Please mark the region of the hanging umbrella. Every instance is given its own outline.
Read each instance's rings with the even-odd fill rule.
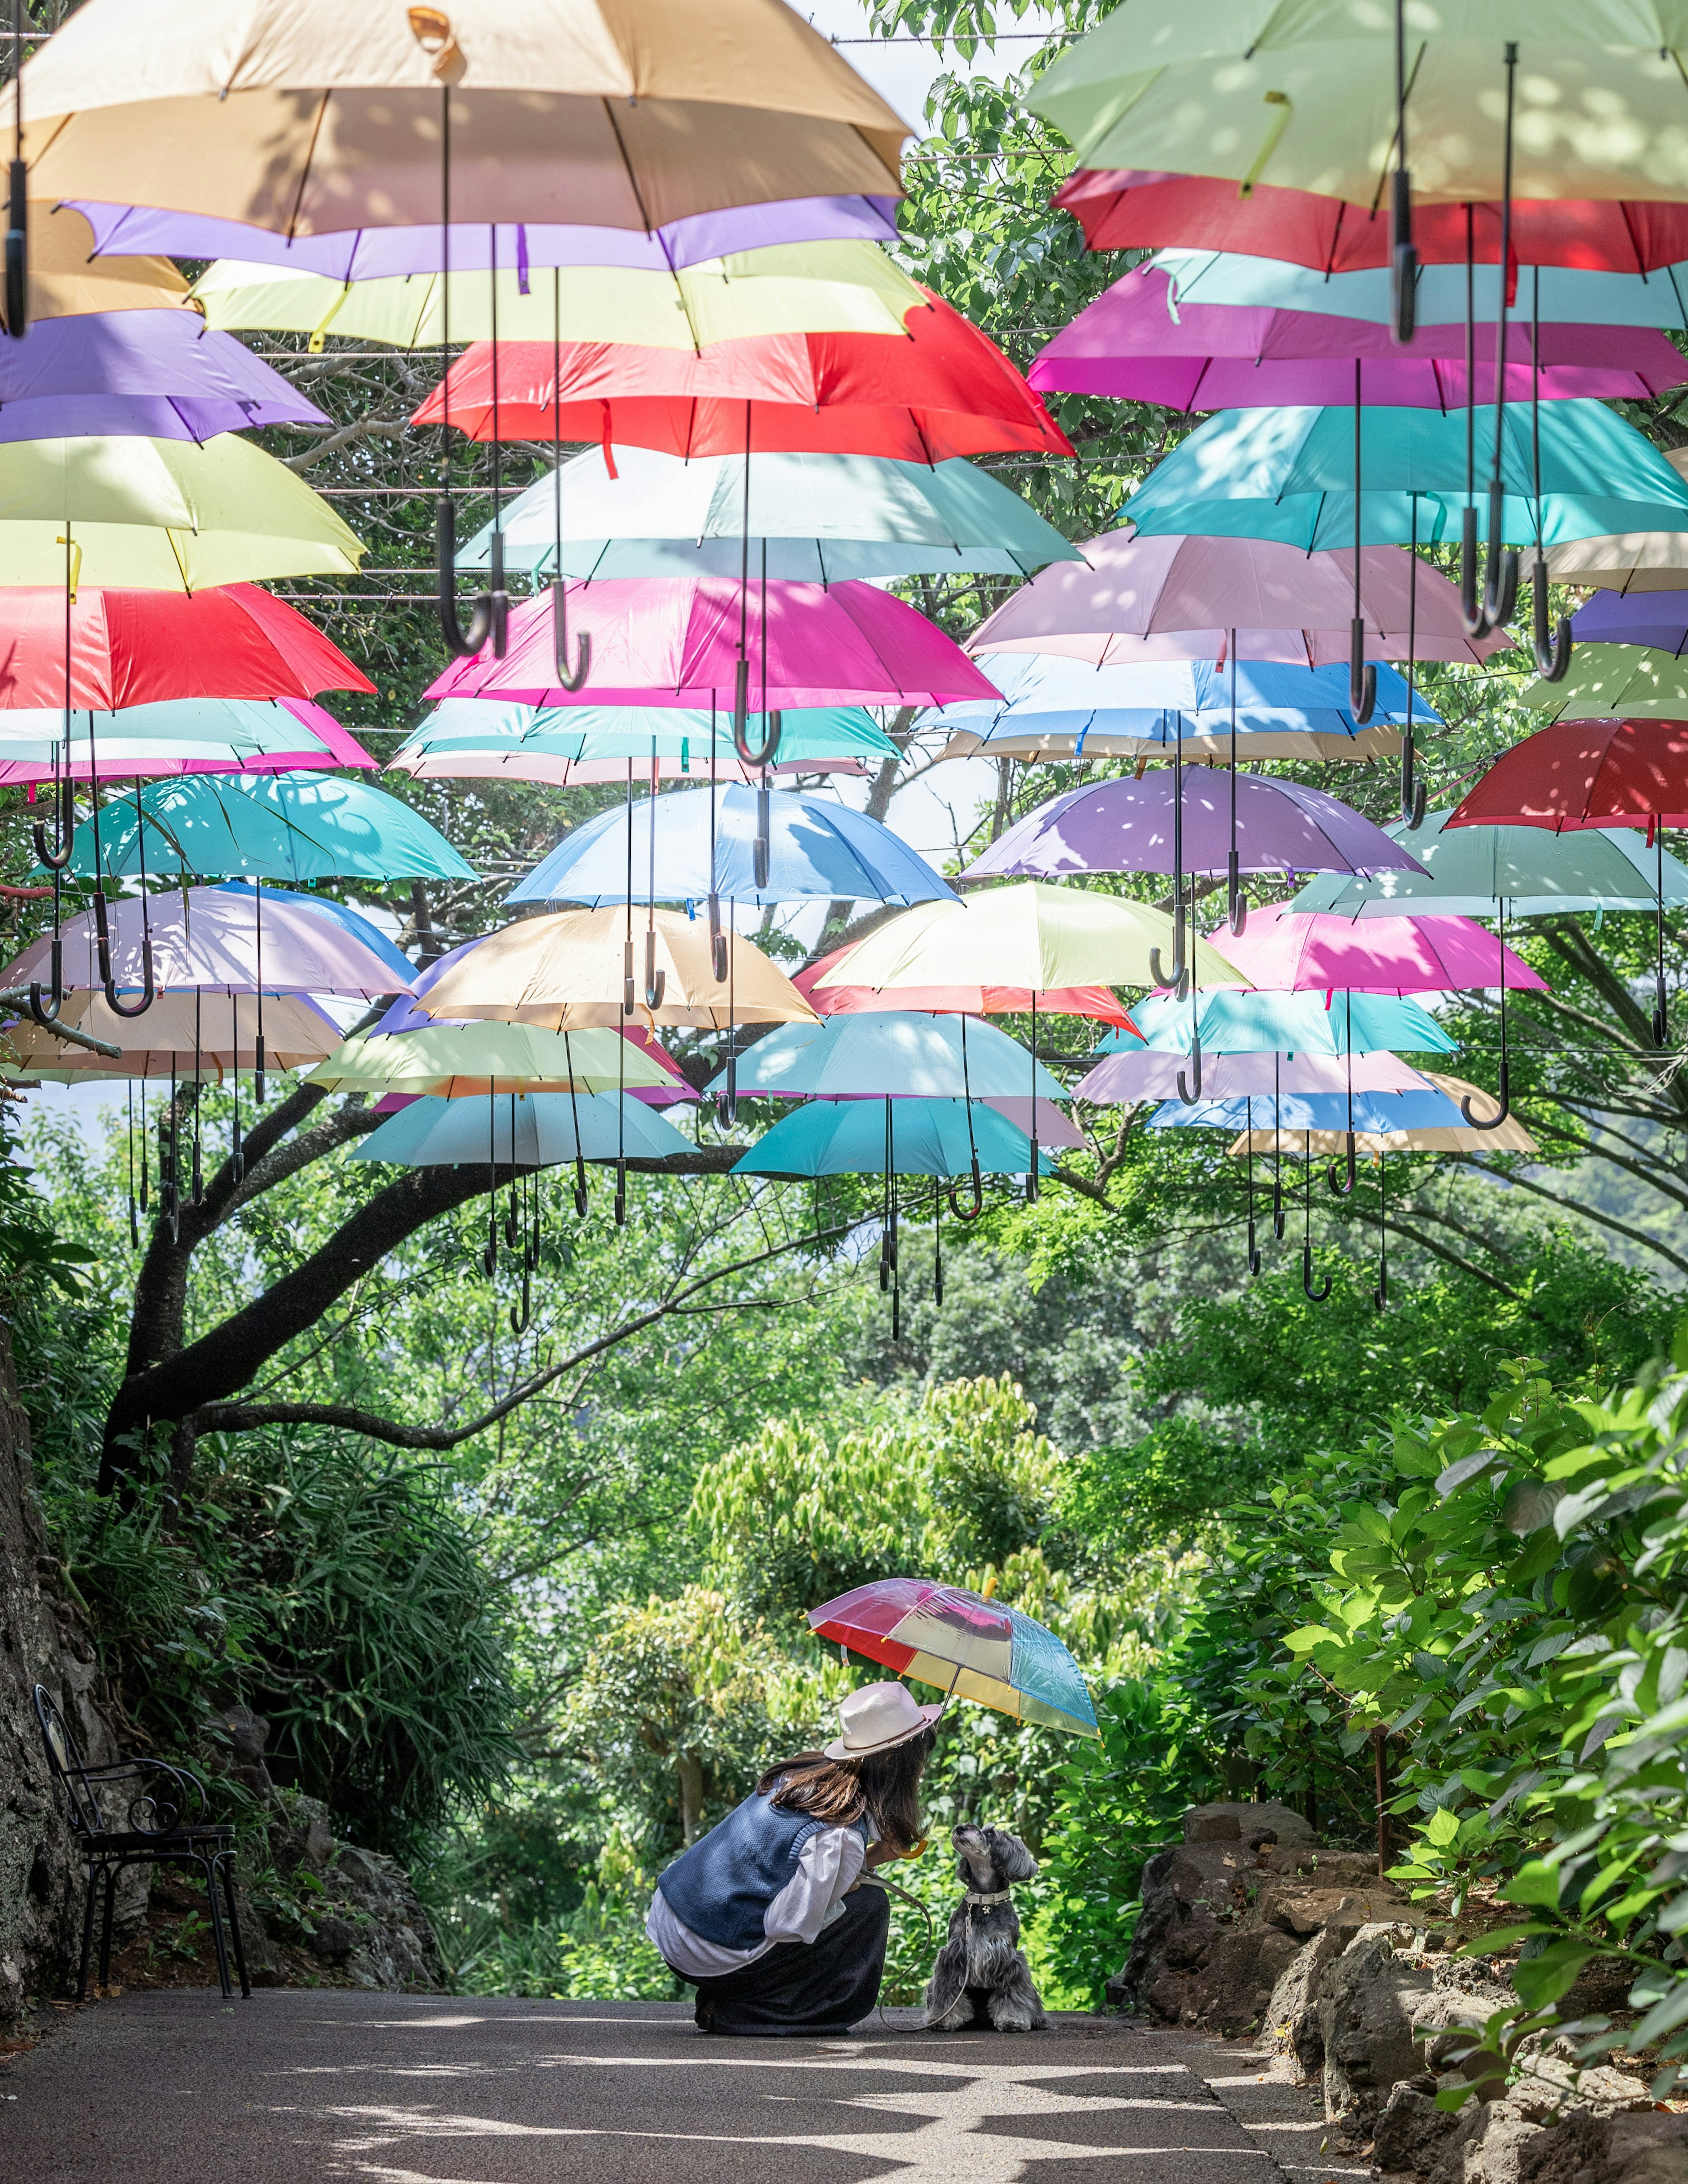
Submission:
[[[1688,645],[1688,609],[1673,592],[1641,591],[1627,593],[1600,588],[1571,618],[1573,632],[1580,644],[1594,643],[1669,652],[1679,661]]]
[[[1169,275],[1144,265],[1127,274],[1073,319],[1040,353],[1028,370],[1030,384],[1040,390],[1155,403],[1188,412],[1272,404],[1351,404],[1358,377],[1367,404],[1452,410],[1494,399],[1493,359],[1480,359],[1468,378],[1463,298],[1459,323],[1427,325],[1422,313],[1411,342],[1398,345],[1390,326],[1265,304],[1209,304],[1180,296],[1174,309]],[[1504,382],[1508,402],[1574,398],[1650,399],[1688,378],[1688,363],[1661,332],[1650,328],[1550,322],[1508,363]]]
[[[1391,1053],[1380,1051],[1346,1058],[1317,1053],[1249,1052],[1208,1058],[1205,1067],[1203,1099],[1218,1103],[1239,1097],[1297,1094],[1346,1094],[1351,1079],[1355,1094],[1423,1089],[1427,1078]],[[1151,1100],[1169,1100],[1178,1095],[1178,1081],[1184,1074],[1179,1055],[1146,1050],[1113,1054],[1097,1064],[1072,1089],[1072,1099],[1095,1106],[1130,1105]]]
[[[255,1067],[258,1016],[253,995],[219,991],[169,991],[158,994],[141,1034],[109,1008],[102,993],[82,989],[68,996],[58,1022],[121,1047],[119,1061],[63,1045],[52,1033],[25,1017],[0,1033],[0,1074],[67,1083],[196,1075],[214,1083]],[[333,1019],[303,994],[269,993],[262,1012],[269,1067],[284,1069],[308,1068],[335,1050],[341,1035]]]
[[[186,699],[92,713],[77,709],[67,715],[60,709],[0,710],[0,786],[63,779],[114,781],[147,776],[246,771],[275,772],[336,765],[371,768],[380,763],[314,702],[295,699],[277,700]]]
[[[922,292],[875,242],[844,239],[741,251],[680,269],[642,271],[619,267],[574,267],[536,279],[507,259],[503,270],[475,277],[458,270],[348,282],[294,268],[220,260],[195,282],[190,299],[212,328],[234,332],[264,329],[308,334],[317,349],[328,334],[410,348],[438,348],[453,340],[542,343],[548,359],[552,338],[587,344],[625,344],[693,354],[713,344],[816,332],[886,337],[901,335],[905,315],[922,302]],[[453,421],[461,423],[453,392]]]
[[[1359,1133],[1359,1150],[1374,1158],[1394,1150],[1447,1153],[1539,1152],[1539,1145],[1513,1115],[1486,1132],[1461,1124],[1405,1128]],[[1341,1151],[1345,1138],[1341,1131],[1285,1132],[1261,1129],[1244,1134],[1229,1149],[1232,1157],[1252,1152],[1281,1151],[1322,1159]],[[1425,1072],[1432,1085],[1458,1106],[1469,1099],[1479,1114],[1496,1106],[1494,1095],[1446,1073]]]
[[[1271,1129],[1274,1125],[1282,1131],[1326,1130],[1347,1140],[1351,1128],[1357,1139],[1362,1132],[1389,1133],[1399,1129],[1461,1127],[1463,1112],[1458,1104],[1435,1085],[1394,1091],[1354,1092],[1352,1101],[1346,1091],[1252,1095],[1254,1115],[1251,1121],[1242,1097],[1187,1103],[1171,1099],[1148,1119],[1149,1128]]]
[[[188,591],[253,578],[356,572],[364,549],[325,502],[275,458],[226,432],[205,443],[138,437],[49,438],[0,445],[0,586],[80,583]]]
[[[1556,722],[1615,721],[1620,718],[1688,720],[1688,665],[1670,651],[1616,644],[1579,644],[1566,678],[1558,684],[1533,681],[1520,694],[1520,703]]]
[[[1024,1046],[989,1024],[963,1018],[893,1011],[786,1024],[763,1036],[737,1060],[737,1090],[739,1097],[969,1099],[1020,1095],[1060,1101],[1069,1096],[1057,1078],[1031,1060]],[[726,1089],[725,1072],[704,1088],[711,1094]]]
[[[103,312],[47,320],[33,328],[34,340],[8,343],[0,355],[0,443],[64,437],[122,436],[204,442],[220,433],[296,423],[330,425],[326,415],[233,336],[208,332],[196,312],[175,309]]]
[[[430,1018],[497,1019],[564,1030],[622,1022],[720,1028],[730,1023],[812,1021],[812,1008],[763,953],[729,928],[727,976],[715,978],[707,925],[681,915],[658,910],[651,924],[657,936],[656,967],[664,973],[665,995],[660,1005],[648,1004],[625,957],[625,918],[616,909],[580,910],[523,920],[480,939],[428,990],[421,1004]]]
[[[1013,1719],[1091,1736],[1098,1736],[1094,1708],[1081,1674],[1065,1646],[1042,1625],[1003,1602],[921,1579],[892,1578],[863,1585],[810,1612],[808,1619],[815,1633],[920,1682],[1006,1713]]]
[[[1549,576],[1553,582],[1609,588],[1619,592],[1672,590],[1688,587],[1688,538],[1675,532],[1641,532],[1596,537],[1558,546],[1548,554]],[[1688,474],[1688,448],[1667,451],[1665,459],[1680,475]]]
[[[1130,1031],[1133,1021],[1108,987],[1097,984],[1041,989],[976,983],[921,989],[898,989],[895,1000],[865,986],[833,987],[820,983],[849,951],[839,948],[818,959],[794,977],[793,983],[822,1016],[879,1011],[891,1007],[941,1014],[995,1015],[1041,1007],[1045,1013],[1091,1017]]]
[[[669,1123],[637,1101],[611,1092],[541,1092],[450,1099],[418,1098],[395,1114],[350,1151],[349,1159],[414,1167],[440,1166],[541,1167],[573,1161],[623,1162],[629,1158],[664,1159],[692,1154],[697,1148]]]
[[[1402,996],[1346,990],[1324,993],[1262,990],[1241,992],[1219,990],[1200,994],[1194,1029],[1204,1050],[1215,1054],[1274,1052],[1329,1056],[1403,1048],[1413,1051],[1453,1052],[1456,1044],[1420,1004]],[[1192,1039],[1191,1013],[1170,994],[1154,994],[1136,1005],[1134,1015],[1142,1043],[1152,1050],[1183,1054],[1190,1051]],[[1139,1043],[1126,1033],[1112,1033],[1097,1041],[1097,1055],[1140,1050]]]
[[[775,579],[828,583],[850,579],[968,572],[1022,577],[1052,560],[1077,561],[1080,553],[1005,485],[959,457],[931,465],[863,454],[770,454],[683,459],[638,446],[588,450],[563,464],[561,478],[541,477],[501,515],[505,563],[537,577],[557,575],[556,492],[563,492],[562,574],[595,580],[668,575],[737,577],[747,536],[754,569]],[[489,566],[493,529],[489,524],[458,555],[461,568]]]
[[[326,689],[349,689],[373,694],[375,687],[348,658],[292,605],[250,583],[238,582],[203,590],[111,589],[92,584],[77,586],[69,607],[71,688],[65,688],[66,610],[62,565],[57,585],[8,588],[4,638],[0,640],[0,707],[64,707],[124,709],[168,699],[310,698]]]
[[[226,259],[299,269],[347,282],[436,272],[446,264],[464,274],[497,265],[519,269],[597,265],[661,273],[736,252],[791,243],[858,238],[893,246],[897,241],[893,199],[882,197],[813,197],[738,206],[685,216],[653,229],[519,223],[454,225],[447,235],[436,225],[344,229],[315,235],[286,235],[230,219],[89,202],[70,209],[86,221],[94,252],[160,253],[164,256],[205,261]]]
[[[1420,909],[1467,916],[1535,916],[1569,912],[1652,911],[1656,904],[1655,853],[1641,848],[1632,834],[1619,828],[1552,833],[1534,827],[1473,826],[1446,831],[1452,808],[1431,814],[1409,839],[1424,873],[1391,872],[1364,878],[1315,878],[1292,900],[1290,908],[1366,919]],[[1663,855],[1663,900],[1674,908],[1688,905],[1688,866]]]
[[[705,18],[673,0],[654,0],[630,17],[591,4],[563,15],[544,0],[526,0],[468,19],[431,9],[349,14],[336,0],[313,0],[258,18],[225,0],[181,8],[94,0],[26,64],[22,98],[32,187],[40,196],[130,205],[168,203],[179,210],[242,220],[290,235],[436,221],[581,220],[636,230],[718,208],[829,192],[900,194],[896,166],[907,128],[818,32],[773,0],[725,0]],[[442,174],[439,120],[447,92],[451,162]]]
[[[1171,709],[1110,709],[1074,717],[1002,711],[994,718],[981,707],[973,712],[978,726],[958,726],[937,755],[939,761],[977,757],[1030,763],[1086,764],[1106,759],[1169,760],[1180,745],[1185,762],[1228,762],[1232,738],[1230,716],[1216,712],[1183,714]],[[1332,710],[1298,714],[1291,709],[1266,709],[1237,715],[1235,729],[1247,760],[1291,760],[1318,764],[1362,762],[1395,756],[1402,748],[1402,731],[1377,721],[1362,728],[1349,712]],[[952,716],[949,709],[927,717],[927,725],[940,725]]]
[[[96,257],[94,232],[88,220],[78,211],[46,198],[27,203],[28,252],[25,326],[32,326],[55,317],[134,309],[174,309],[186,297],[189,284],[169,259],[169,254]]]
[[[593,905],[636,900],[700,902],[713,895],[757,905],[811,896],[902,903],[952,899],[954,890],[932,867],[883,824],[830,800],[786,790],[768,797],[769,854],[765,873],[752,871],[761,794],[736,786],[720,789],[670,793],[607,811],[571,830],[505,900],[514,903],[576,901]]]
[[[1501,941],[1468,918],[1446,915],[1381,916],[1358,922],[1330,915],[1302,915],[1277,903],[1254,911],[1243,936],[1225,934],[1224,950],[1254,987],[1291,992],[1352,990],[1385,994],[1493,989],[1546,990],[1545,981]]]
[[[933,465],[955,457],[995,452],[1074,453],[1019,372],[986,335],[930,290],[922,290],[927,308],[909,313],[898,343],[873,334],[819,333],[772,336],[697,351],[571,343],[500,341],[497,348],[496,405],[503,437],[646,447],[690,459],[782,452],[843,453]],[[466,351],[412,419],[419,425],[450,421],[477,439],[491,437],[495,390],[492,350],[478,343]]]
[[[69,870],[78,877],[164,876],[187,872],[207,876],[247,875],[294,882],[332,878],[475,879],[475,870],[419,813],[369,783],[317,772],[275,776],[195,776],[155,783],[104,813],[99,822],[97,868],[92,822],[78,828]]]
[[[483,1022],[463,1027],[436,1025],[393,1034],[377,1030],[347,1039],[331,1050],[313,1072],[309,1082],[329,1089],[423,1095],[449,1100],[520,1092],[569,1091],[596,1093],[636,1088],[667,1089],[673,1082],[670,1073],[608,1028],[586,1028],[563,1034],[523,1024]]]

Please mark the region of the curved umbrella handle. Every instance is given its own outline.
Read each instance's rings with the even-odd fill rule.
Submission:
[[[54,794],[55,829],[58,847],[51,850],[47,845],[45,822],[36,822],[32,827],[33,844],[39,862],[50,872],[63,872],[69,866],[74,852],[75,820],[74,785],[69,773],[67,749],[67,776]]]
[[[1551,617],[1547,590],[1548,580],[1546,557],[1538,551],[1531,572],[1533,643],[1536,671],[1541,680],[1555,683],[1565,678],[1574,651],[1570,620],[1561,615],[1549,638]]]
[[[1403,734],[1401,774],[1401,822],[1408,832],[1416,832],[1423,826],[1427,807],[1427,788],[1417,778],[1414,750],[1410,728]]]
[[[1376,666],[1364,661],[1365,626],[1363,616],[1357,616],[1352,620],[1349,694],[1351,711],[1357,724],[1363,727],[1369,722],[1375,705],[1376,689]]]
[[[577,1147],[575,1160],[575,1177],[574,1187],[574,1204],[577,1218],[586,1218],[589,1209],[589,1197],[586,1170],[583,1158]]]
[[[107,1006],[119,1017],[131,1020],[145,1014],[157,998],[150,932],[143,928],[142,940],[143,990],[141,999],[131,1006],[119,1000],[111,967],[108,904],[102,892],[95,895],[93,905],[95,918],[98,971]]]
[[[1229,929],[1233,937],[1243,937],[1248,906],[1241,885],[1239,853],[1234,849],[1229,856],[1227,918]]]
[[[981,1171],[978,1157],[974,1155],[971,1162],[971,1182],[972,1202],[970,1207],[963,1208],[958,1199],[958,1187],[952,1184],[947,1195],[952,1216],[966,1223],[980,1218],[984,1210],[984,1197]]]
[[[614,1225],[618,1228],[625,1227],[627,1217],[626,1163],[625,1159],[618,1159],[616,1165],[616,1182],[614,1212]]]
[[[1503,1056],[1499,1063],[1499,1110],[1491,1119],[1480,1120],[1473,1112],[1473,1098],[1471,1095],[1462,1095],[1461,1108],[1466,1127],[1485,1132],[1498,1128],[1508,1118],[1510,1110],[1509,1063]]]
[[[635,970],[634,944],[630,936],[624,944],[624,977],[623,1013],[630,1017],[636,1013],[636,985]]]
[[[1198,1028],[1192,1036],[1191,1058],[1192,1061],[1193,1089],[1187,1089],[1185,1072],[1180,1069],[1177,1073],[1178,1096],[1182,1103],[1187,1106],[1197,1104],[1202,1100],[1202,1052]]]
[[[1380,1272],[1379,1280],[1373,1289],[1372,1295],[1374,1309],[1380,1312],[1385,1309],[1389,1301],[1388,1279],[1386,1269]]]
[[[1483,611],[1492,630],[1509,621],[1515,608],[1519,571],[1519,556],[1517,550],[1501,544],[1501,532],[1504,519],[1504,488],[1500,479],[1495,479],[1490,488],[1489,536],[1487,542]]]
[[[1313,1283],[1313,1253],[1310,1243],[1304,1245],[1302,1256],[1302,1278],[1304,1292],[1310,1301],[1324,1302],[1330,1296],[1332,1287],[1332,1277],[1328,1274],[1324,1278],[1322,1287],[1315,1289]]]
[[[1346,1133],[1346,1178],[1337,1162],[1332,1162],[1327,1173],[1329,1188],[1334,1195],[1342,1198],[1351,1195],[1357,1186],[1358,1174],[1356,1135],[1352,1129]]]
[[[1491,633],[1493,625],[1485,611],[1484,602],[1480,595],[1476,510],[1468,505],[1462,512],[1459,572],[1462,626],[1468,638],[1479,639]]]
[[[769,714],[765,739],[759,751],[751,747],[747,738],[751,664],[747,657],[736,661],[732,733],[735,751],[746,766],[758,767],[773,764],[779,749],[782,727],[782,716],[778,711]]]
[[[531,1321],[531,1293],[530,1272],[525,1262],[522,1277],[519,1318],[516,1307],[513,1306],[509,1310],[508,1319],[513,1334],[519,1337],[527,1331]]]
[[[51,946],[51,1002],[44,1000],[40,983],[31,983],[29,1006],[31,1017],[40,1027],[49,1028],[59,1019],[65,995],[63,978],[63,943],[56,931]]]
[[[1263,1258],[1256,1241],[1256,1227],[1253,1215],[1251,1210],[1247,1223],[1247,1264],[1251,1277],[1258,1276],[1262,1270]]]
[[[1287,1213],[1283,1195],[1280,1174],[1274,1174],[1273,1195],[1273,1227],[1274,1240],[1282,1241],[1285,1234]]]
[[[656,933],[653,928],[647,930],[646,950],[644,996],[647,1007],[653,1011],[662,1007],[665,991],[666,972],[656,965]]]
[[[590,632],[582,632],[578,643],[577,665],[571,669],[569,660],[565,583],[558,577],[551,585],[552,601],[553,663],[558,687],[573,694],[586,685],[591,666],[592,643]]]
[[[1157,987],[1181,989],[1186,973],[1182,922],[1180,918],[1175,924],[1172,965],[1169,971],[1163,965],[1159,946],[1152,947],[1149,952],[1149,967],[1152,981]]]
[[[436,501],[436,550],[437,604],[442,636],[448,651],[461,658],[478,654],[494,629],[495,604],[491,592],[480,593],[475,600],[467,629],[459,623],[456,594],[456,543],[454,504],[449,492],[441,491]],[[495,532],[495,550],[502,560],[502,538]]]

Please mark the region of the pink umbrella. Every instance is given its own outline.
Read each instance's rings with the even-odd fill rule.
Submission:
[[[1429,1080],[1395,1056],[1384,1050],[1346,1056],[1269,1052],[1222,1054],[1205,1059],[1199,1078],[1203,1100],[1297,1093],[1385,1092],[1425,1089]],[[1107,1056],[1074,1088],[1073,1099],[1097,1106],[1182,1097],[1181,1082],[1190,1065],[1182,1053],[1152,1050],[1124,1051]]]
[[[1235,407],[1385,405],[1452,409],[1469,406],[1464,359],[1469,333],[1463,323],[1421,328],[1406,346],[1396,344],[1391,326],[1369,321],[1259,306],[1191,304],[1176,301],[1169,274],[1146,265],[1129,272],[1077,316],[1041,352],[1027,376],[1035,388],[1157,403],[1187,411]],[[1531,368],[1530,333],[1523,330],[1507,374],[1506,399],[1514,402],[1580,398],[1647,399],[1688,379],[1688,362],[1657,329],[1554,322],[1538,327],[1540,373]],[[1493,356],[1476,361],[1476,399],[1494,401]]]
[[[615,579],[566,586],[566,623],[591,638],[591,686],[573,693],[558,684],[552,616],[556,586],[511,611],[506,655],[501,660],[487,651],[453,662],[425,694],[429,697],[497,696],[547,707],[571,705],[734,708],[737,665],[747,651],[755,666],[750,702],[757,711],[853,703],[892,705],[941,704],[963,697],[993,698],[1000,694],[952,641],[912,608],[868,583],[752,582],[743,598],[736,579],[700,578]]]
[[[1546,982],[1501,941],[1469,917],[1452,916],[1399,916],[1353,921],[1331,913],[1297,913],[1280,903],[1252,911],[1244,933],[1223,933],[1225,958],[1258,988],[1279,990],[1353,990],[1402,994],[1415,992],[1488,989],[1546,990]]]
[[[285,696],[273,700],[308,730],[314,743],[294,751],[267,751],[237,759],[196,759],[170,755],[146,756],[143,751],[115,747],[114,754],[103,751],[97,735],[93,767],[86,759],[75,759],[68,766],[32,759],[6,760],[0,755],[0,786],[26,786],[69,778],[86,783],[95,772],[102,783],[197,774],[319,771],[330,766],[374,770],[380,762],[321,705],[312,700]],[[98,716],[119,722],[122,715]],[[6,742],[0,737],[0,755],[3,755]]]

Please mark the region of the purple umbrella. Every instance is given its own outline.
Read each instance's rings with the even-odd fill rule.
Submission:
[[[897,240],[892,198],[822,197],[740,207],[688,216],[645,232],[585,226],[453,224],[449,233],[449,265],[455,272],[485,271],[493,264],[525,279],[530,268],[597,266],[669,271],[735,252],[791,243],[859,238],[886,243]],[[347,281],[439,272],[446,261],[439,226],[356,229],[293,238],[236,221],[202,215],[93,203],[76,203],[95,232],[95,253],[231,259],[286,267]]]
[[[1027,376],[1036,388],[1148,401],[1185,410],[1305,404],[1344,408],[1353,404],[1358,377],[1363,404],[1446,409],[1468,407],[1465,325],[1421,328],[1406,347],[1395,344],[1391,327],[1369,321],[1265,307],[1174,303],[1169,275],[1146,267],[1130,271],[1072,320],[1038,355]],[[1527,329],[1507,370],[1507,400],[1650,398],[1688,379],[1688,361],[1658,330],[1551,322],[1538,327],[1540,374],[1532,368]],[[1480,359],[1474,373],[1478,401],[1493,400],[1494,365]]]
[[[1294,1093],[1389,1092],[1426,1089],[1428,1079],[1388,1051],[1343,1056],[1269,1051],[1220,1055],[1207,1061],[1201,1096],[1210,1100]],[[1108,1056],[1073,1088],[1073,1099],[1093,1105],[1114,1105],[1176,1097],[1187,1067],[1185,1056],[1173,1052],[1130,1050]]]
[[[220,433],[287,423],[329,423],[324,413],[233,336],[207,329],[197,313],[185,308],[92,313],[36,320],[26,340],[0,343],[0,443],[47,438],[112,436],[203,442]]]
[[[1574,638],[1585,642],[1602,642],[1657,649],[1680,657],[1688,645],[1688,595],[1680,592],[1624,593],[1601,588],[1570,619]]]

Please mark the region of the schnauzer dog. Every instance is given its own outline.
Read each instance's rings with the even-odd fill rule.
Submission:
[[[1019,1837],[999,1829],[961,1825],[952,1830],[959,1874],[967,1892],[952,1915],[946,1942],[939,1954],[925,1997],[925,2023],[932,2029],[949,2031],[989,2025],[1002,2032],[1042,2030],[1047,2020],[1025,1958],[1019,1947],[1020,1924],[1011,1901],[1012,1885],[1036,1875],[1038,1864]]]

